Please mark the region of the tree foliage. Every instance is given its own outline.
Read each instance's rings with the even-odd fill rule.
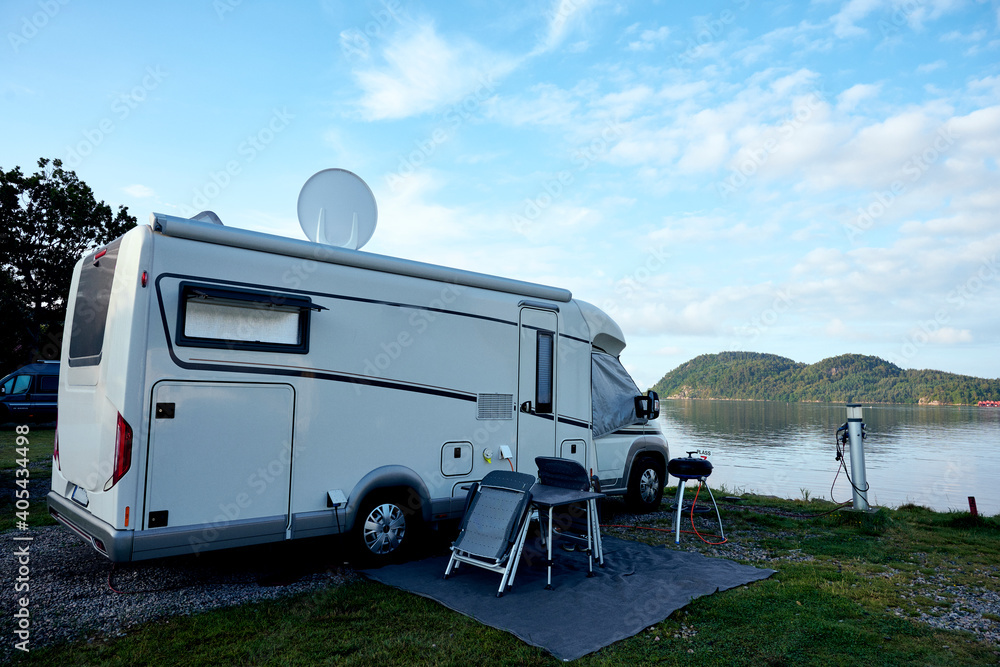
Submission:
[[[808,365],[775,355],[749,352],[725,352],[698,356],[666,374],[653,388],[663,397],[714,398],[722,399],[838,402],[975,404],[981,400],[1000,400],[1000,380],[985,379],[931,370],[906,370],[877,357],[854,354],[845,354]]]
[[[85,253],[116,238],[137,223],[122,205],[114,215],[110,206],[96,200],[91,189],[71,171],[65,170],[60,160],[38,160],[39,171],[27,177],[18,166],[9,171],[0,170],[0,331],[0,370],[8,371],[21,364],[39,358],[58,358],[67,299],[74,264]]]

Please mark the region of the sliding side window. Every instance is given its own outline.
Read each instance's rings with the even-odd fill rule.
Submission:
[[[326,310],[307,298],[276,293],[224,288],[181,282],[177,338],[177,346],[204,347],[306,354],[309,348],[309,323],[312,310]]]

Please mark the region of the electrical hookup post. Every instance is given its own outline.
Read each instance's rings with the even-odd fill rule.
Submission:
[[[853,511],[869,511],[868,492],[869,488],[866,478],[864,451],[865,426],[862,420],[862,408],[860,404],[846,404],[847,414],[846,426],[850,449],[849,448],[851,471],[850,479],[853,495]]]

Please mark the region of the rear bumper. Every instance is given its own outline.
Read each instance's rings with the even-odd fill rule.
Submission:
[[[101,554],[114,562],[129,562],[132,556],[134,531],[116,530],[110,525],[98,519],[72,501],[50,490],[46,498],[50,514],[59,522],[74,532]]]

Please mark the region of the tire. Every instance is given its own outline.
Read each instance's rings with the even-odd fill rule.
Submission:
[[[419,539],[422,521],[419,504],[415,509],[404,501],[406,494],[383,494],[374,494],[365,500],[356,519],[352,537],[353,546],[359,560],[364,566],[375,567],[387,564],[401,562],[411,556]]]
[[[625,500],[630,510],[639,513],[646,513],[658,509],[661,504],[665,482],[665,471],[662,461],[649,457],[643,457],[636,460],[632,467],[630,475]]]

